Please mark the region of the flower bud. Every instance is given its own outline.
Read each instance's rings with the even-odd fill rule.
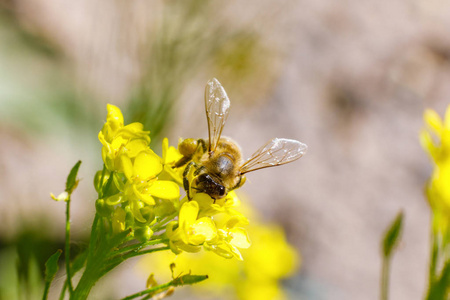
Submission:
[[[103,217],[109,217],[113,211],[113,210],[112,206],[106,204],[104,199],[97,199],[95,204],[96,210],[99,215]]]
[[[134,237],[140,241],[142,242],[146,242],[147,241],[152,237],[153,233],[149,226],[143,226],[145,227],[140,227],[135,230],[134,233]]]

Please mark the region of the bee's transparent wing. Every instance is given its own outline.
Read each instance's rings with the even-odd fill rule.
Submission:
[[[288,163],[297,160],[305,154],[307,149],[307,145],[295,140],[280,138],[274,138],[254,153],[251,158],[242,165],[240,169],[240,173],[243,174],[260,169],[270,167],[276,166]]]
[[[219,140],[228,115],[230,105],[230,101],[224,89],[220,83],[217,79],[213,78],[207,83],[205,91],[205,106],[208,125],[209,140],[208,151],[214,151],[216,148]]]

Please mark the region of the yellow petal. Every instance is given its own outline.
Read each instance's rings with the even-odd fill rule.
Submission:
[[[437,153],[437,149],[429,132],[425,130],[422,130],[419,135],[419,139],[422,146],[430,155],[435,161],[436,159]]]
[[[230,242],[231,245],[241,248],[249,248],[251,244],[248,236],[246,231],[244,229],[240,228],[234,228],[229,231],[229,234],[232,238]]]
[[[216,237],[217,233],[216,229],[215,224],[211,219],[212,218],[205,217],[198,219],[191,227],[194,231],[196,236],[197,235],[201,235],[205,238],[202,242],[206,240],[207,241],[211,240],[215,237]]]
[[[439,115],[434,111],[430,109],[427,109],[424,114],[424,120],[426,124],[430,127],[430,129],[438,135],[440,135],[440,134],[443,129],[443,124],[441,119]]]
[[[233,216],[227,221],[226,226],[226,227],[230,229],[234,227],[248,225],[249,223],[248,219],[242,215],[240,213],[239,215],[235,215]]]
[[[174,163],[178,161],[183,157],[175,147],[172,146],[168,148],[166,157],[165,162],[166,164],[170,164]]]
[[[198,203],[194,201],[190,201],[183,204],[180,210],[179,217],[179,225],[182,230],[185,231],[196,221],[199,209]]]
[[[150,142],[149,131],[143,131],[143,124],[136,122],[127,125],[121,129],[120,130],[117,134],[124,138],[125,139],[129,140],[130,139],[140,138],[145,139],[148,143]]]
[[[140,209],[141,208],[143,204],[142,202],[140,203],[137,201],[132,201],[130,207],[133,215],[136,220],[142,223],[144,223],[147,221],[142,215]]]
[[[444,128],[448,130],[450,130],[450,105],[449,105],[446,110],[444,121]]]
[[[151,151],[147,151],[139,153],[134,162],[134,174],[138,179],[142,180],[146,180],[154,177],[159,174],[162,170],[163,166],[162,165],[161,158]]]
[[[132,140],[126,144],[126,148],[127,152],[126,152],[129,157],[136,157],[139,153],[148,149],[148,144],[146,140],[142,139],[135,139],[133,140]]]
[[[155,205],[155,200],[147,190],[145,193],[140,191],[140,188],[135,184],[133,184],[132,188],[134,193],[137,198],[138,199],[144,202],[149,205]]]
[[[236,258],[241,261],[243,261],[243,258],[238,248],[232,245],[229,245],[230,249],[230,251],[233,255]]]
[[[131,160],[128,156],[124,155],[121,155],[120,158],[120,170],[124,173],[128,180],[132,180],[131,179],[133,176],[133,166]]]
[[[180,190],[179,186],[175,183],[170,181],[163,181],[157,180],[159,181],[155,181],[148,189],[148,192],[155,197],[165,199],[175,199],[180,197]]]
[[[107,104],[107,121],[112,120],[117,121],[123,123],[123,116],[120,109],[116,106],[111,104]]]
[[[119,108],[116,106],[109,104],[107,104],[107,122],[111,127],[112,130],[115,131],[122,127],[124,122],[123,116]]]
[[[216,244],[211,244],[205,243],[204,246],[205,249],[209,251],[211,251],[220,256],[225,258],[229,259],[233,257],[233,254],[231,250],[230,249],[229,245],[222,243],[218,245]]]
[[[199,252],[201,249],[201,247],[200,246],[192,245],[185,244],[181,242],[180,241],[177,245],[179,249],[180,249],[186,252],[193,253]]]
[[[168,138],[164,138],[162,142],[162,153],[163,163],[167,163],[166,160],[167,151],[169,147],[169,143]]]
[[[52,193],[50,193],[51,198],[56,201],[67,201],[69,197],[69,196],[68,192],[64,192],[60,193],[57,197]]]

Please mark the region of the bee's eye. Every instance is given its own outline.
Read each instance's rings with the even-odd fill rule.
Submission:
[[[219,189],[219,194],[220,196],[224,196],[225,194],[225,187],[224,186],[220,186]]]

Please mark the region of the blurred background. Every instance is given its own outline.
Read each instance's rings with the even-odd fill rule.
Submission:
[[[450,9],[447,1],[428,0],[364,1],[218,1],[195,0],[178,1],[124,0],[74,1],[50,0],[0,0],[0,181],[0,298],[13,299],[18,294],[14,287],[19,280],[23,285],[22,297],[31,299],[40,298],[40,278],[44,261],[57,249],[64,247],[64,205],[50,200],[49,193],[63,191],[66,175],[78,159],[83,161],[80,173],[81,182],[72,200],[74,252],[85,248],[93,215],[96,196],[91,180],[102,164],[97,135],[106,118],[106,103],[113,103],[123,110],[126,123],[140,121],[151,131],[153,149],[160,154],[162,138],[167,137],[174,146],[180,137],[207,137],[207,128],[203,102],[204,86],[208,79],[218,77],[228,93],[233,105],[223,134],[233,138],[240,144],[246,157],[274,136],[297,139],[310,146],[307,155],[295,163],[250,174],[241,192],[242,198],[257,210],[262,224],[279,224],[285,233],[286,239],[298,252],[296,267],[280,284],[287,299],[378,299],[381,267],[380,240],[385,228],[401,209],[406,214],[403,240],[394,258],[391,276],[391,299],[421,299],[425,293],[429,252],[429,209],[423,195],[424,183],[431,173],[431,166],[418,141],[424,109],[430,107],[442,115],[450,97],[450,35]],[[96,286],[92,299],[117,299],[145,288],[146,275],[135,261],[126,264]],[[198,298],[197,292],[184,288],[176,291],[175,299]],[[215,295],[203,292],[204,299],[236,299],[233,293]],[[62,274],[54,283],[60,285],[65,281]]]

